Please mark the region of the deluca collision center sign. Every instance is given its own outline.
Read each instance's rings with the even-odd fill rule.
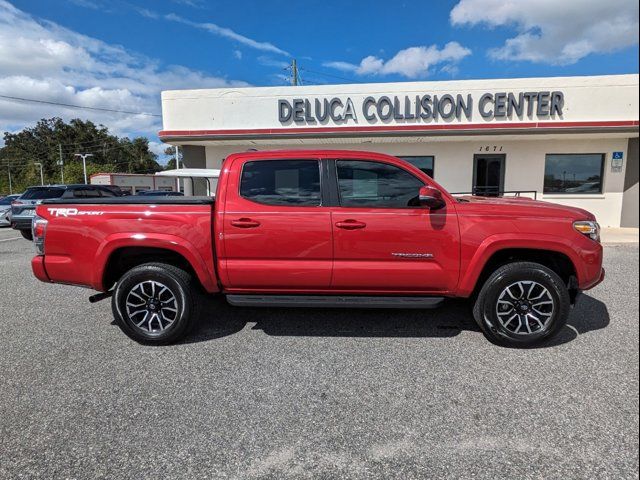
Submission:
[[[350,97],[278,99],[278,116],[281,124],[345,123],[403,121],[408,122],[460,119],[471,120],[476,113],[485,119],[497,119],[515,117],[559,117],[563,115],[564,95],[563,91],[511,92],[484,93],[476,97],[471,94],[444,94],[440,95],[370,96],[354,100]]]

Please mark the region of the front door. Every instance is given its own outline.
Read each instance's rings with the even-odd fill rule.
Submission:
[[[505,154],[488,154],[486,155],[474,155],[474,162],[473,194],[481,196],[499,196],[504,190],[504,178]]]
[[[333,255],[330,209],[321,205],[320,172],[320,161],[316,159],[284,160],[249,160],[241,165],[233,165],[232,171],[241,173],[230,176],[226,191],[225,210],[223,224],[224,251],[219,253],[221,270],[231,291],[285,290],[289,292],[328,289],[330,284]]]
[[[359,292],[420,293],[452,291],[457,283],[459,261],[458,227],[455,211],[448,199],[446,208],[434,212],[418,204],[419,188],[425,185],[424,181],[397,165],[379,161],[336,159],[334,169],[337,180],[339,206],[332,208],[334,251],[333,289]]]

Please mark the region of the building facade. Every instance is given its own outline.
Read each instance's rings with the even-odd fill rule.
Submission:
[[[351,149],[381,152],[401,157],[421,168],[452,193],[471,193],[484,195],[517,194],[584,208],[594,213],[603,226],[638,227],[638,75],[364,84],[166,91],[162,93],[163,128],[159,138],[168,143],[182,146],[185,166],[195,168],[220,168],[225,157],[231,153],[244,150],[299,149]]]

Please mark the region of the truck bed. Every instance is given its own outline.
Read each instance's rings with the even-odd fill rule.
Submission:
[[[144,205],[151,204],[174,205],[213,205],[215,202],[215,197],[211,196],[167,197],[123,196],[125,197],[95,198],[91,198],[75,199],[71,198],[65,199],[52,199],[44,200],[41,204],[53,204],[57,205],[70,204],[89,204],[112,205]]]

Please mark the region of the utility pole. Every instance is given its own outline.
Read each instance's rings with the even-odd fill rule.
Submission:
[[[179,146],[175,145],[176,168],[177,169],[181,168],[180,167],[179,152]],[[178,192],[182,191],[181,190],[180,178],[176,178],[176,187]]]
[[[64,166],[62,152],[62,148],[60,143],[59,146],[59,158],[58,165],[60,165],[61,169],[61,184],[64,184]]]
[[[38,162],[34,162],[34,165],[39,166],[40,170],[41,184],[42,187],[44,184],[43,171],[43,167],[42,163]]]
[[[292,62],[291,67],[292,77],[291,82],[292,86],[297,86],[298,84],[298,72],[297,63],[296,59],[293,59]]]
[[[88,153],[83,154],[77,153],[73,155],[76,156],[81,157],[83,162],[84,182],[86,184],[88,184],[87,177],[86,162],[86,158],[94,156],[93,154],[86,154]]]
[[[9,193],[12,194],[12,182],[10,168],[10,164],[8,161],[7,166],[8,171],[9,189]]]

